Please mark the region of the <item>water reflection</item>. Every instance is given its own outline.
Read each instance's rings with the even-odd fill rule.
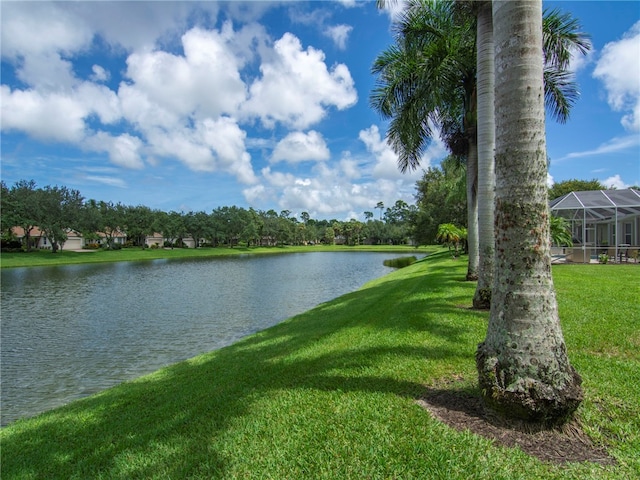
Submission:
[[[1,286],[2,327],[1,334],[1,424],[5,425],[19,417],[32,415],[207,351],[219,348],[361,286],[365,282],[392,271],[382,263],[390,254],[362,252],[316,252],[312,253],[171,261],[127,262],[110,264],[14,269],[2,271]]]

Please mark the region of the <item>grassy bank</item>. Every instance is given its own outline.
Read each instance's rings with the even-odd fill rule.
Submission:
[[[312,246],[256,247],[239,247],[230,248],[226,247],[210,248],[186,249],[179,248],[173,249],[152,249],[130,248],[110,251],[106,250],[66,251],[60,251],[54,254],[49,250],[40,250],[27,253],[1,253],[0,258],[0,267],[5,268],[39,266],[50,266],[70,264],[153,260],[158,259],[175,259],[200,257],[204,258],[220,256],[246,254],[265,254],[328,251],[368,251],[398,253],[427,253],[432,252],[440,247],[420,247],[379,245],[346,246],[332,245],[318,245]]]
[[[34,418],[16,422],[0,431],[3,479],[54,478],[260,478],[287,479],[310,478],[409,478],[430,479],[637,478],[640,474],[640,357],[639,268],[633,265],[560,265],[553,268],[564,332],[572,361],[583,376],[586,399],[578,411],[583,427],[595,442],[606,447],[618,464],[611,466],[583,463],[560,466],[540,462],[517,449],[498,447],[493,442],[467,432],[458,432],[433,419],[416,401],[428,387],[453,379],[452,388],[475,391],[474,351],[485,332],[488,314],[468,309],[476,285],[463,281],[467,265],[443,255],[434,255],[226,348],[175,365]]]

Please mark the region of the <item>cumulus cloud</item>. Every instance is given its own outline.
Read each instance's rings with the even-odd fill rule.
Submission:
[[[414,182],[422,176],[422,169],[428,168],[433,160],[441,159],[446,153],[446,149],[440,140],[436,137],[426,151],[421,160],[419,168],[413,171],[408,171],[403,174],[398,167],[398,156],[381,135],[377,125],[373,125],[368,128],[360,131],[359,138],[365,145],[368,151],[374,155],[376,163],[373,169],[373,173],[377,178],[392,179],[399,179],[407,181]]]
[[[297,163],[307,161],[322,161],[330,159],[330,152],[322,135],[316,131],[312,130],[305,134],[298,131],[290,133],[277,144],[273,152],[271,159],[272,163],[283,161],[291,163]]]
[[[376,160],[352,157],[347,151],[334,163],[322,133],[310,128],[327,117],[330,110],[343,110],[354,106],[358,98],[351,72],[344,63],[327,63],[324,51],[305,45],[290,32],[274,41],[263,26],[253,22],[268,8],[259,3],[241,8],[230,5],[227,18],[242,18],[252,22],[236,28],[230,20],[218,28],[205,28],[207,21],[188,29],[192,18],[217,19],[219,5],[180,2],[140,3],[128,5],[124,16],[119,6],[109,2],[37,3],[10,2],[2,6],[2,58],[11,64],[20,83],[0,86],[2,131],[20,131],[38,140],[71,144],[84,151],[102,153],[116,169],[160,168],[166,162],[177,161],[194,172],[225,172],[245,184],[244,195],[251,204],[275,199],[281,208],[327,215],[348,211],[371,210],[377,201],[395,202],[399,185],[405,186],[414,180],[398,174],[393,153],[370,131],[367,147]],[[340,48],[346,47],[352,27],[346,24],[328,27],[329,9],[316,9],[299,21],[311,21]],[[246,146],[271,150],[271,167],[256,173]],[[315,162],[303,177],[275,170],[274,164],[292,163]],[[94,173],[82,177],[93,182],[116,187],[127,186],[117,175]],[[269,128],[278,127],[278,135],[268,140],[247,137],[247,128],[260,125]],[[127,64],[116,66],[92,56],[96,45],[102,45]],[[90,58],[89,63],[79,68],[77,57]]]
[[[619,174],[617,174],[600,181],[604,186],[608,188],[619,189],[626,189],[631,187],[628,185],[624,182]]]
[[[325,54],[311,46],[304,50],[298,38],[291,33],[287,33],[275,43],[271,57],[264,58],[260,67],[261,77],[253,82],[250,88],[250,98],[243,108],[246,115],[260,118],[261,122],[268,128],[279,122],[286,126],[298,129],[305,129],[323,119],[327,113],[326,109],[332,107],[342,110],[353,106],[357,100],[357,95],[351,75],[346,65],[338,63],[329,69],[325,63]]]
[[[259,205],[266,201],[275,201],[280,208],[299,213],[304,211],[308,212],[314,217],[320,216],[327,217],[336,216],[343,220],[351,218],[364,218],[364,212],[373,210],[378,201],[382,201],[389,206],[399,199],[412,203],[415,190],[415,183],[400,179],[392,180],[372,177],[371,173],[372,163],[353,158],[350,152],[345,152],[338,161],[316,163],[305,176],[297,176],[289,172],[274,171],[270,166],[261,170],[261,183],[243,191],[246,200],[253,205]],[[344,212],[350,212],[345,217]]]
[[[640,84],[638,80],[640,76],[640,21],[635,23],[629,31],[620,40],[606,44],[596,65],[593,76],[602,81],[607,92],[607,99],[610,106],[616,111],[625,112],[620,123],[627,129],[634,132],[640,132]]]
[[[104,82],[110,79],[110,73],[102,67],[99,65],[94,65],[93,64],[92,69],[93,74],[91,75],[90,79],[95,82]]]
[[[13,61],[33,55],[51,54],[61,52],[68,53],[75,52],[85,47],[90,41],[93,36],[93,30],[73,12],[52,3],[40,3],[36,6],[27,2],[2,2],[2,27],[0,35],[2,47],[2,56]]]
[[[235,112],[240,104],[245,98],[245,86],[240,76],[238,61],[227,46],[233,37],[216,31],[205,31],[195,27],[183,35],[182,40],[184,55],[175,55],[162,51],[134,53],[128,57],[126,75],[132,82],[129,88],[137,90],[146,96],[150,103],[181,118],[192,114],[196,116],[216,116]]]
[[[353,27],[349,25],[342,24],[328,27],[324,30],[324,34],[328,37],[332,39],[334,43],[339,49],[344,50],[350,33],[352,31]]]
[[[0,88],[2,130],[22,130],[37,139],[48,141],[58,141],[76,143],[81,141],[84,137],[84,117],[89,113],[89,109],[72,96],[64,93],[41,93],[32,89],[24,90],[12,90],[3,84]]]
[[[131,169],[140,169],[144,167],[144,163],[141,157],[141,151],[143,144],[140,139],[126,133],[121,135],[114,136],[105,132],[99,132],[83,141],[83,145],[93,151],[103,151],[108,153],[110,161],[114,164],[123,167]]]

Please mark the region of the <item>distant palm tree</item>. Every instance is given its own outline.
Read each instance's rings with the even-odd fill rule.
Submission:
[[[551,215],[550,218],[550,235],[552,244],[559,246],[564,246],[571,247],[573,243],[570,226],[569,222],[564,218],[559,216]]]
[[[451,251],[451,247],[454,246],[454,255],[457,256],[460,242],[466,238],[467,233],[466,229],[462,228],[450,223],[439,224],[436,238],[438,241],[448,246],[449,251]]]

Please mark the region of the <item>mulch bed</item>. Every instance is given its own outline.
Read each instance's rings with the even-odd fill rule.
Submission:
[[[467,430],[494,441],[500,445],[508,447],[518,447],[524,452],[543,461],[555,463],[578,462],[592,462],[605,465],[615,464],[615,460],[603,448],[594,446],[588,437],[575,421],[555,429],[541,429],[522,422],[506,421],[485,411],[481,398],[466,391],[456,389],[455,384],[447,383],[442,389],[428,388],[424,396],[417,400],[419,404],[429,411],[434,418],[459,431]]]

